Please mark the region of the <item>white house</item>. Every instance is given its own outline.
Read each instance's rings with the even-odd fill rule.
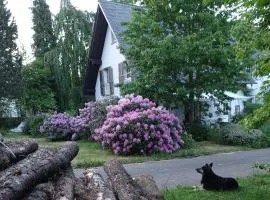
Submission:
[[[95,23],[93,29],[93,34],[90,48],[88,65],[84,88],[84,94],[95,96],[95,100],[101,100],[110,96],[120,96],[120,89],[115,85],[127,82],[131,80],[130,72],[127,67],[125,56],[120,53],[120,47],[124,46],[120,33],[126,28],[122,26],[122,22],[127,22],[131,20],[132,8],[135,6],[112,2],[104,0],[100,0],[98,3],[98,7],[95,19]]]
[[[120,47],[126,47],[120,33],[126,29],[122,24],[123,22],[127,22],[131,20],[132,10],[135,6],[103,0],[99,0],[97,11],[95,18],[95,23],[93,29],[93,34],[89,54],[89,58],[84,87],[84,94],[90,96],[94,96],[97,101],[112,96],[121,96],[119,88],[115,85],[131,81],[131,75],[126,64],[126,58],[120,51]],[[224,113],[219,112],[220,109],[224,111],[225,107],[223,105],[219,104],[208,95],[204,95],[204,101],[208,102],[209,106],[209,110],[206,117],[204,115],[204,121],[209,124],[219,121],[228,122],[232,119],[232,117],[241,112],[244,108],[244,102],[249,100],[255,103],[255,97],[259,91],[265,78],[260,78],[251,83],[246,86],[252,90],[251,96],[245,97],[241,91],[234,93],[228,91],[224,93],[233,99],[232,101],[228,101],[227,104],[231,108]]]

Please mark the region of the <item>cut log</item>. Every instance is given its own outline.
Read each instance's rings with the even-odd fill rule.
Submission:
[[[75,194],[76,200],[116,200],[115,195],[109,185],[105,183],[101,175],[95,172],[91,169],[86,169],[84,173],[84,177],[79,179],[77,179],[77,182],[75,188]]]
[[[120,162],[116,160],[112,160],[105,163],[104,168],[105,172],[107,173],[109,182],[111,183],[113,189],[117,196],[119,200],[160,200],[164,198],[152,194],[143,189],[137,182],[133,180],[131,176],[129,175]]]
[[[56,200],[74,200],[74,195],[75,177],[72,169],[70,165],[67,169],[62,171],[61,174],[61,175],[55,184],[55,193],[53,199]]]
[[[9,141],[5,142],[5,145],[11,150],[7,150],[5,146],[1,145],[0,146],[0,171],[5,169],[14,163],[25,158],[26,157],[30,154],[34,152],[38,149],[38,145],[35,141],[31,140],[25,140],[21,141]],[[15,156],[15,157],[11,154],[12,151]]]
[[[160,191],[154,179],[151,175],[140,175],[142,176],[135,177],[134,180],[147,192],[153,195],[154,196],[156,196],[156,199],[162,199],[164,198],[162,193]]]
[[[52,176],[61,169],[65,169],[69,166],[71,161],[77,154],[79,149],[78,145],[74,142],[66,142],[63,146],[57,153],[52,150],[46,149],[39,150],[31,155],[26,159],[20,161],[14,165],[4,171],[0,172],[0,200],[14,200],[22,198],[24,194],[31,191],[35,186],[41,183],[46,182],[48,178]]]
[[[54,194],[54,187],[51,181],[46,183],[40,184],[36,186],[34,190],[28,195],[24,198],[22,199],[25,200],[49,200],[53,198]]]

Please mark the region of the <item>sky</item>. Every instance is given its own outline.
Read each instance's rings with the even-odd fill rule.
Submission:
[[[15,20],[18,27],[18,46],[20,49],[24,48],[26,52],[26,56],[30,61],[33,56],[32,57],[32,52],[31,45],[33,42],[32,37],[33,33],[32,26],[32,14],[30,8],[32,5],[33,0],[7,0],[7,6],[10,10]],[[95,12],[97,7],[97,0],[70,0],[73,6],[74,6],[78,9],[82,10],[93,11]],[[47,4],[48,4],[53,15],[55,15],[59,12],[60,6],[60,1],[62,0],[46,0]]]

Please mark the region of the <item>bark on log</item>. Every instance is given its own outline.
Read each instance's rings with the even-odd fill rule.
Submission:
[[[54,200],[74,200],[74,186],[75,177],[72,169],[70,165],[67,169],[62,171],[61,174],[61,175],[55,184],[55,193],[53,199]]]
[[[53,198],[54,192],[54,187],[51,181],[46,183],[40,184],[36,186],[34,190],[24,198],[22,199],[25,200],[51,200]]]
[[[77,183],[75,189],[75,194],[76,200],[116,200],[115,195],[109,185],[105,183],[101,175],[97,173],[96,173],[91,169],[86,169],[84,173],[84,177],[80,179],[77,179]]]
[[[119,200],[159,200],[164,198],[157,197],[157,196],[150,193],[145,190],[135,181],[131,177],[120,163],[120,162],[116,160],[105,162],[104,169],[108,176],[108,179],[111,184],[113,189],[117,196]]]
[[[24,140],[22,141],[15,141],[13,142],[9,141],[5,142],[6,146],[14,153],[16,158],[14,158],[14,157],[4,146],[0,145],[0,171],[5,169],[14,163],[25,158],[26,157],[30,154],[34,152],[38,149],[38,145],[35,141],[31,140]]]
[[[154,178],[150,175],[140,175],[142,176],[135,177],[134,180],[143,188],[144,188],[145,191],[153,195],[154,196],[156,196],[156,199],[162,199],[164,198],[162,193],[160,191],[154,180]]]
[[[77,154],[79,149],[78,145],[74,142],[66,142],[61,149],[57,152],[53,152],[52,150],[46,149],[39,150],[33,154],[32,154],[26,159],[20,161],[14,165],[4,171],[0,172],[0,200],[14,200],[22,198],[24,194],[30,191],[37,185],[46,181],[50,177],[52,176],[61,169],[65,169],[69,166],[71,161]]]

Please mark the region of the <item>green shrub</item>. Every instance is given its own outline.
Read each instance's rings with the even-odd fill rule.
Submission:
[[[207,139],[208,131],[209,131],[207,126],[204,125],[198,122],[199,123],[189,123],[185,124],[185,126],[187,133],[192,135],[192,138],[196,141],[203,141]]]
[[[258,128],[264,133],[270,135],[270,120],[267,120],[263,125]]]
[[[255,144],[255,143],[259,141],[262,134],[260,130],[251,130],[248,132],[238,124],[227,124],[223,126],[222,126],[220,130],[221,132],[221,141],[223,144],[230,145],[242,145],[251,146]]]
[[[214,126],[216,127],[209,128],[207,134],[207,141],[212,141],[218,143],[222,142],[221,141],[221,134],[220,127],[218,126]]]
[[[24,133],[33,135],[34,136],[42,135],[42,133],[40,131],[40,127],[43,123],[44,119],[47,117],[44,113],[43,115],[37,115],[31,116],[26,119],[26,125],[24,129]]]
[[[195,141],[192,137],[192,135],[191,135],[186,132],[184,132],[181,137],[181,138],[184,142],[183,149],[190,149],[194,147],[195,145]]]
[[[259,140],[252,144],[252,147],[257,148],[266,148],[270,147],[270,135],[263,133],[259,139]]]

